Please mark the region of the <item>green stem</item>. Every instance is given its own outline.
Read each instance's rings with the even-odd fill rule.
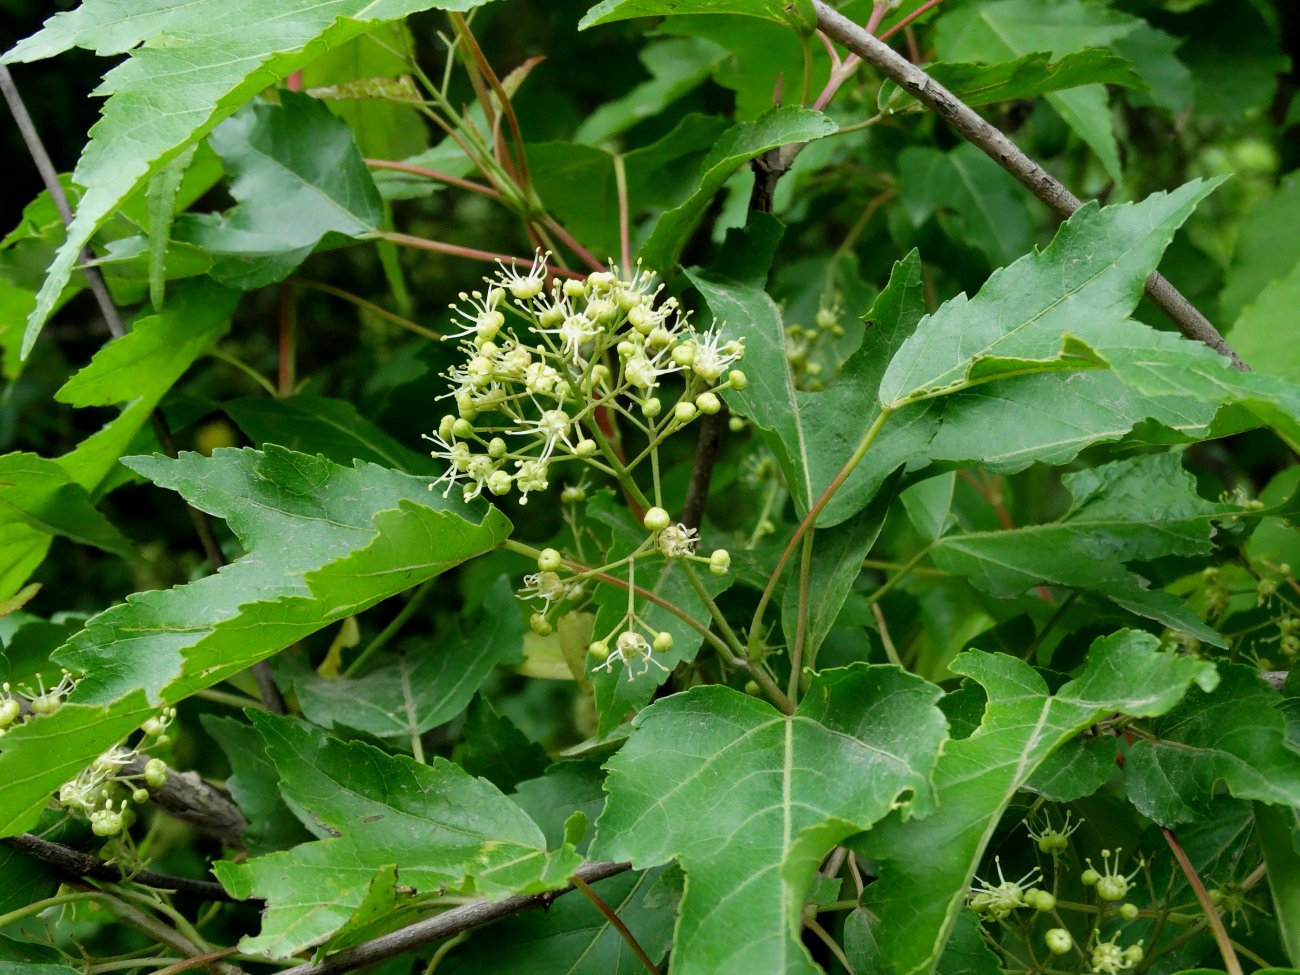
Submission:
[[[810,573],[813,544],[816,529],[810,528],[804,535],[801,557],[797,599],[796,626],[791,657],[791,671],[787,687],[787,695],[792,702],[796,702],[798,698],[806,638]]]
[[[247,695],[230,693],[213,688],[207,688],[195,692],[195,696],[232,707],[241,709],[250,708],[260,709],[264,706],[260,700]]]
[[[26,905],[4,914],[0,914],[0,929],[32,915],[40,913],[49,908],[79,901],[93,899],[98,896],[98,892],[77,892],[66,894],[58,895]]]
[[[854,452],[801,522],[788,543],[769,579],[756,608],[750,628],[750,644],[752,649],[760,631],[764,613],[782,573],[796,546],[837,491],[863,459],[893,411],[888,408],[882,408],[881,412],[867,430]]]
[[[343,674],[344,678],[354,678],[369,660],[385,646],[419,609],[433,588],[437,578],[428,580],[418,588],[407,603],[387,626],[365,647],[345,670]]]
[[[868,603],[873,605],[889,592],[904,578],[913,571],[915,567],[929,552],[928,546],[918,551],[909,561],[905,563],[888,579],[868,597]]]

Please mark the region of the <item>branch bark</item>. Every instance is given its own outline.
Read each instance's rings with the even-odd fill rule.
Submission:
[[[280,971],[276,975],[337,975],[414,950],[430,943],[529,909],[548,907],[553,900],[575,888],[571,884],[568,888],[532,895],[516,895],[497,902],[480,902],[459,907],[337,953],[316,964],[308,963]],[[590,862],[579,868],[575,875],[590,884],[630,869],[630,863]]]
[[[161,874],[148,870],[125,870],[94,855],[85,853],[62,844],[46,840],[31,834],[0,838],[0,843],[21,853],[39,860],[70,876],[93,879],[113,883],[134,883],[142,886],[194,896],[204,900],[237,903],[248,903],[258,907],[262,906],[260,900],[241,901],[230,895],[219,883]]]
[[[887,45],[819,0],[813,0],[819,28],[907,91],[995,161],[1063,219],[1067,218],[1083,205],[1073,193],[1026,154],[1006,135],[987,121],[924,71],[904,58]],[[1186,337],[1202,342],[1228,358],[1239,371],[1247,371],[1247,367],[1212,324],[1166,279],[1154,271],[1145,283],[1146,293]]]

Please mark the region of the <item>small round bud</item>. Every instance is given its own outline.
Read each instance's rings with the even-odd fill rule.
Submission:
[[[1139,915],[1139,908],[1134,904],[1130,902],[1125,902],[1120,905],[1118,912],[1121,918],[1126,921],[1131,921],[1136,919]]]
[[[586,490],[580,485],[568,485],[562,489],[560,497],[562,503],[569,504],[578,504],[587,499]]]
[[[161,759],[153,758],[147,762],[143,771],[144,779],[150,788],[160,788],[166,784],[168,776],[168,769],[166,765]]]
[[[748,695],[756,697],[761,694],[761,689],[755,681],[749,679],[744,686],[744,692]]]
[[[557,326],[566,317],[565,308],[561,305],[550,305],[540,312],[537,319],[539,325],[545,328],[551,328]]]
[[[808,361],[805,366],[805,373],[809,376],[815,377],[820,376],[823,370],[821,363],[814,361]]]
[[[673,336],[667,329],[661,326],[656,326],[647,336],[646,343],[653,348],[660,349],[668,346],[673,343]]]
[[[574,445],[574,454],[581,459],[586,459],[595,455],[598,450],[597,442],[589,438],[582,438]]]
[[[540,636],[548,636],[553,632],[554,628],[553,626],[543,613],[537,612],[531,614],[529,622],[530,628],[534,633]]]
[[[712,552],[709,558],[709,566],[711,574],[718,576],[726,575],[729,570],[731,563],[731,558],[729,552],[724,549],[717,549]]]
[[[622,360],[630,357],[638,351],[638,346],[632,342],[625,340],[619,342],[616,346],[616,352]]]
[[[572,279],[566,279],[562,286],[562,290],[564,295],[569,298],[575,298],[583,296],[585,292],[585,285],[583,281]]]
[[[736,433],[742,432],[746,427],[746,421],[741,417],[732,414],[728,421],[728,428],[731,432]]]
[[[462,439],[470,437],[474,434],[474,427],[471,420],[461,417],[453,423],[452,431],[454,435]]]
[[[610,650],[607,641],[603,640],[597,640],[589,644],[588,649],[588,655],[594,660],[599,663],[605,661],[609,656]]]
[[[652,418],[659,415],[662,411],[662,403],[660,399],[656,397],[650,397],[642,404],[642,413],[648,418]]]
[[[1047,931],[1044,936],[1045,945],[1052,954],[1062,955],[1072,950],[1074,943],[1072,938],[1068,931],[1062,928],[1052,928]]]
[[[1100,879],[1100,875],[1096,869],[1089,868],[1084,870],[1080,876],[1080,882],[1085,886],[1095,886]]]
[[[712,392],[705,392],[696,397],[695,404],[696,408],[702,413],[711,415],[716,414],[721,410],[722,404],[719,398]]]
[[[628,309],[628,321],[632,328],[642,335],[650,333],[655,327],[656,318],[650,308],[638,304]]]
[[[1056,906],[1056,899],[1054,895],[1045,890],[1035,888],[1026,892],[1024,898],[1026,905],[1038,911],[1046,913],[1054,910]]]
[[[1145,954],[1140,943],[1127,947],[1123,953],[1125,961],[1131,966],[1135,966],[1143,961]]]
[[[615,279],[612,273],[604,271],[599,271],[588,274],[587,283],[593,291],[603,292],[609,290],[612,286]]]
[[[507,445],[504,439],[500,437],[493,437],[490,441],[487,448],[488,456],[494,460],[498,460],[505,456],[508,451]]]
[[[673,349],[671,356],[673,360],[677,365],[684,366],[690,366],[694,363],[696,355],[696,349],[694,343],[688,342],[679,345]]]
[[[727,380],[728,384],[733,390],[740,391],[745,389],[749,383],[746,375],[742,370],[734,369],[729,371]]]
[[[15,722],[21,713],[21,708],[17,700],[11,698],[7,698],[0,702],[0,729],[7,728]]]
[[[652,644],[653,650],[660,653],[665,653],[671,650],[674,643],[674,639],[671,633],[667,631],[661,631],[656,634]]]
[[[660,507],[652,507],[645,514],[642,521],[643,527],[649,531],[661,531],[666,528],[671,524],[671,518],[667,511]]]
[[[158,717],[151,717],[144,722],[141,726],[141,731],[147,736],[153,738],[159,738],[165,731],[166,727],[166,723]]]
[[[458,417],[451,414],[447,414],[442,417],[439,423],[438,430],[438,435],[444,440],[450,439],[453,435],[452,428]]]
[[[694,404],[687,402],[679,402],[674,407],[674,417],[677,422],[684,424],[691,422],[698,414],[697,408]]]
[[[30,701],[30,708],[33,714],[42,716],[52,714],[59,710],[62,704],[62,698],[57,693],[45,693],[37,696]]]
[[[512,479],[511,475],[502,470],[491,472],[486,481],[487,490],[495,496],[502,496],[508,493],[511,489]]]
[[[143,788],[137,788],[132,793],[132,800],[138,804],[148,801],[149,797],[149,793],[147,789]]]
[[[1206,892],[1211,904],[1216,907],[1221,905],[1225,899],[1225,892],[1219,888],[1212,888]]]
[[[561,554],[559,551],[553,548],[545,548],[540,552],[537,562],[539,570],[553,572],[559,570],[562,566],[563,562]]]

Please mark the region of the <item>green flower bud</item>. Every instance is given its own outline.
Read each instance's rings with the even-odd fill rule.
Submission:
[[[487,448],[488,456],[494,460],[498,460],[505,456],[508,451],[507,445],[504,439],[500,437],[493,437],[490,441]]]
[[[711,574],[718,576],[726,575],[729,570],[731,563],[731,558],[728,551],[724,549],[718,549],[713,551],[709,558],[709,565]]]
[[[605,661],[609,656],[610,651],[607,641],[603,640],[597,640],[589,644],[588,649],[588,655],[598,663]]]
[[[728,385],[736,391],[740,391],[746,388],[748,384],[748,380],[746,375],[743,371],[736,369],[731,369],[728,374]]]
[[[644,403],[642,407],[643,414],[648,418],[652,418],[660,414],[662,410],[662,403],[660,399],[656,397],[650,397]]]
[[[722,404],[719,398],[713,392],[705,392],[697,396],[695,401],[695,405],[699,412],[711,415],[716,414],[722,409]]]
[[[1130,921],[1134,920],[1138,917],[1140,912],[1138,906],[1130,902],[1125,902],[1119,906],[1118,912],[1121,918],[1126,921]]]
[[[684,424],[691,422],[698,414],[697,408],[694,404],[687,402],[678,402],[674,408],[674,417],[677,422]]]
[[[1051,928],[1044,934],[1044,941],[1051,954],[1062,955],[1072,950],[1074,943],[1072,938],[1068,931],[1062,928]]]
[[[529,625],[531,630],[539,636],[547,636],[551,634],[554,628],[544,614],[539,612],[534,612],[530,617]]]
[[[454,435],[462,439],[471,437],[475,433],[473,423],[468,419],[463,417],[456,420],[453,424],[452,431]]]
[[[598,444],[594,440],[587,438],[583,438],[576,443],[574,447],[574,454],[581,459],[586,459],[595,455],[598,450]]]
[[[163,787],[167,781],[169,771],[166,765],[161,759],[153,758],[147,762],[143,771],[144,778],[149,787],[155,789]]]
[[[512,481],[512,476],[505,471],[501,470],[497,470],[492,472],[488,477],[486,483],[487,489],[495,496],[502,496],[510,492]]]
[[[655,637],[652,644],[654,652],[665,653],[671,650],[674,643],[674,639],[671,633],[667,631],[660,631]]]
[[[537,560],[538,570],[555,572],[562,567],[563,562],[561,554],[558,550],[549,547],[542,550]]]
[[[671,518],[667,511],[660,507],[652,507],[645,514],[642,521],[643,526],[646,530],[655,532],[660,531],[668,527],[671,523]]]

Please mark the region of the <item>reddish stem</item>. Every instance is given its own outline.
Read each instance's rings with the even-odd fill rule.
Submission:
[[[397,171],[419,176],[437,182],[474,192],[496,200],[502,199],[502,195],[494,188],[469,180],[438,171],[398,161],[375,159],[365,159],[366,165],[371,168]]]
[[[885,41],[899,31],[907,27],[914,21],[928,11],[939,4],[943,0],[926,0],[928,1],[878,36],[881,41]]]
[[[281,287],[279,313],[278,373],[277,390],[280,398],[292,397],[296,381],[296,328],[297,322],[295,290],[291,284],[286,283]]]
[[[517,256],[480,250],[395,232],[383,232],[379,237],[397,244],[470,259],[494,263],[531,265],[531,259],[525,259]],[[547,264],[546,268],[552,275],[580,280],[585,280],[585,275]]]

